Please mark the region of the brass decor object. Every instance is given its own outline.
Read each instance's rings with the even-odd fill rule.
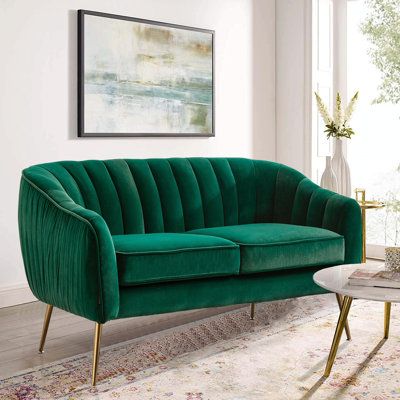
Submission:
[[[365,189],[360,188],[356,188],[355,191],[356,200],[359,204],[361,208],[362,218],[362,263],[366,263],[366,210],[373,209],[379,209],[385,207],[385,203],[378,201],[372,201],[366,200]]]

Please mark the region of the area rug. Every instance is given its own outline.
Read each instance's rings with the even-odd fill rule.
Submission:
[[[349,317],[353,340],[348,342],[343,338],[331,376],[327,379],[321,379],[338,315],[333,294],[261,304],[257,306],[255,321],[250,321],[247,307],[110,347],[101,350],[98,387],[92,388],[87,384],[91,365],[91,352],[22,372],[15,376],[0,380],[0,399],[14,400],[59,399],[121,399],[144,400],[172,399],[187,400],[228,400],[362,399],[375,400],[400,399],[400,321],[397,307],[393,305],[390,338],[382,341],[383,323],[383,304],[358,300],[354,301]]]

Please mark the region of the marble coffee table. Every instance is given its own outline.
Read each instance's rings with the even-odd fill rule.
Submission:
[[[351,305],[354,298],[384,302],[384,338],[387,339],[389,334],[391,303],[395,303],[400,302],[400,289],[380,288],[376,287],[354,286],[348,284],[348,278],[355,270],[360,268],[370,271],[380,271],[385,265],[349,264],[347,265],[341,265],[323,269],[315,273],[313,277],[315,283],[331,292],[344,296],[339,318],[337,324],[330,352],[324,374],[325,378],[329,376],[334,362],[339,344]]]

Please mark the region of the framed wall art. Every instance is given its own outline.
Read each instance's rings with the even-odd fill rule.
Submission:
[[[82,137],[155,136],[215,136],[214,74],[214,31],[85,10],[78,10],[78,135]]]

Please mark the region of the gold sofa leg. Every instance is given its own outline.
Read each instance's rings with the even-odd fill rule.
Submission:
[[[345,330],[347,338],[347,340],[351,340],[351,334],[348,322],[348,320],[346,320],[345,325]],[[339,294],[336,293],[336,297],[339,307],[340,311],[342,308],[343,300],[343,296]]]
[[[251,303],[250,312],[250,319],[253,320],[254,320],[255,312],[255,303]]]
[[[390,319],[391,309],[391,303],[389,302],[385,302],[384,311],[384,338],[387,339],[388,339],[389,335]]]
[[[41,338],[39,348],[39,353],[43,353],[43,351],[47,334],[50,321],[53,309],[53,306],[51,305],[47,305],[44,321],[43,325]]]
[[[96,386],[97,373],[99,357],[100,348],[100,344],[102,328],[102,324],[98,323],[96,323],[95,328],[94,340],[93,351],[93,355],[92,376],[92,386]]]

